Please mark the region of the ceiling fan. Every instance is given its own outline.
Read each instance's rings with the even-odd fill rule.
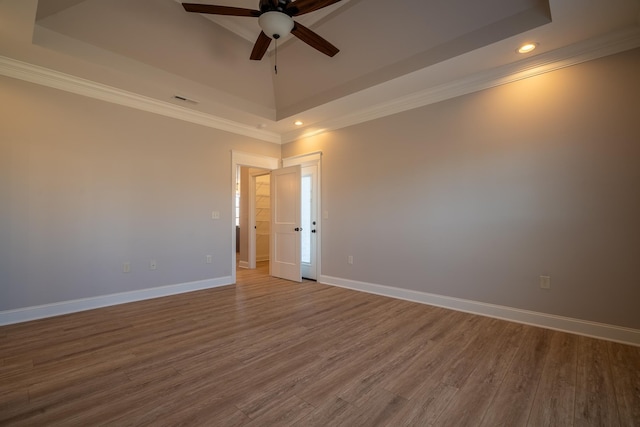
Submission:
[[[181,3],[187,12],[246,17],[258,17],[260,26],[262,30],[255,43],[250,56],[250,60],[261,60],[270,44],[272,39],[278,39],[291,33],[302,41],[321,52],[331,57],[338,53],[339,49],[308,28],[294,21],[293,17],[312,12],[336,3],[342,0],[259,0],[259,10],[225,6],[189,3]]]

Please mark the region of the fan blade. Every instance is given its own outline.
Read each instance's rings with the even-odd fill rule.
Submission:
[[[209,14],[224,15],[248,17],[259,17],[261,13],[260,11],[256,10],[242,8],[202,4],[186,3],[181,3],[186,11],[191,12]]]
[[[296,22],[295,21],[294,26],[291,33],[295,36],[310,46],[327,55],[331,57],[335,56],[340,50],[334,46],[326,40],[311,30]]]
[[[264,32],[261,32],[256,41],[252,50],[250,58],[252,60],[261,60],[268,48],[270,44],[271,40]]]
[[[290,16],[296,16],[308,13],[331,5],[342,0],[298,0],[293,2],[288,3],[285,8],[285,12]]]

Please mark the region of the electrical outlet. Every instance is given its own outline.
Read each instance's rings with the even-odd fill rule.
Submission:
[[[212,262],[212,255],[206,255],[206,262],[207,264],[211,264]]]
[[[352,265],[353,263],[353,256],[349,255],[348,258],[348,264]]]
[[[550,283],[550,276],[540,276],[540,288],[543,289],[549,289],[551,288]]]
[[[123,273],[129,273],[130,271],[130,263],[128,262],[124,262],[123,265]]]
[[[157,266],[156,260],[152,260],[154,259],[150,260],[150,262],[149,266],[150,270],[156,270]]]

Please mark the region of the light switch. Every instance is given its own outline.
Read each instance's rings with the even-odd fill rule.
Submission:
[[[218,211],[212,211],[212,219],[216,220],[220,219],[220,212]]]

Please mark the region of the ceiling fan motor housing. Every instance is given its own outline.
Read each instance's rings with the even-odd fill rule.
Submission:
[[[278,1],[270,0],[260,0],[259,4],[259,8],[260,12],[264,13],[270,11],[279,11],[283,12],[285,10],[285,6],[291,2],[291,0],[276,0]]]

